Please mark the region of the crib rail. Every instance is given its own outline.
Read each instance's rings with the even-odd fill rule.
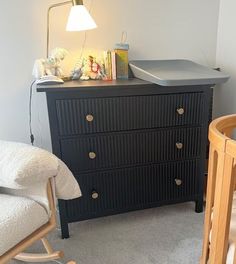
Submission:
[[[216,119],[210,124],[209,131],[210,148],[209,159],[208,176],[207,191],[206,204],[204,228],[204,234],[202,256],[200,262],[202,264],[225,264],[227,255],[230,222],[231,216],[233,195],[235,183],[234,174],[235,176],[236,152],[236,141],[232,139],[232,134],[235,127],[236,129],[236,115],[231,115]],[[236,256],[234,262],[236,264]]]

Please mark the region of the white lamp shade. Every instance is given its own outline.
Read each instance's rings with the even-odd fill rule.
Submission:
[[[75,5],[73,6],[72,6],[68,19],[66,30],[69,31],[80,31],[92,29],[96,28],[97,26],[95,22],[84,5]]]

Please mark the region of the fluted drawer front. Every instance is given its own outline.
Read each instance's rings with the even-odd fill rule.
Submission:
[[[114,133],[106,135],[92,136],[84,136],[72,139],[65,139],[61,140],[61,144],[62,158],[73,172],[76,173],[98,169],[102,169],[148,163],[154,163],[162,161],[179,160],[187,158],[196,157],[200,155],[201,140],[201,128],[197,127],[198,128],[186,128],[166,130],[166,129],[120,133]]]
[[[183,125],[200,124],[202,123],[202,111],[204,94],[200,93],[186,93],[184,94],[174,94],[162,95],[140,96],[116,97],[100,98],[78,99],[65,99],[56,101],[56,109],[59,133],[61,136],[92,133],[99,132],[117,131],[137,129],[152,128]]]
[[[190,160],[184,162],[166,163],[155,165],[116,170],[87,174],[81,174],[76,177],[81,187],[83,195],[79,200],[70,201],[70,206],[67,208],[69,217],[73,219],[83,214],[87,214],[91,213],[95,214],[103,211],[130,208],[136,205],[149,204],[161,201],[166,202],[183,198],[188,198],[198,194],[198,184],[199,166],[197,161]]]

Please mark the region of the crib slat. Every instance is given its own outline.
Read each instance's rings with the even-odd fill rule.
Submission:
[[[206,264],[209,256],[209,239],[211,227],[211,217],[214,199],[215,191],[216,174],[217,160],[217,153],[212,144],[210,146],[209,158],[208,173],[207,188],[206,207],[205,211],[204,230],[204,240],[202,254],[201,260],[201,264]]]
[[[229,154],[219,152],[218,155],[218,162],[216,179],[215,198],[213,214],[212,227],[212,235],[210,247],[210,254],[209,263],[220,264],[225,263],[227,254],[228,245],[229,229],[231,216],[233,195],[234,187],[233,167],[234,159]]]

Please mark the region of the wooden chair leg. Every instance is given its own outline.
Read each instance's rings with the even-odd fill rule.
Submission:
[[[50,244],[46,238],[42,238],[41,240],[48,254],[52,254],[53,252],[53,250]],[[67,264],[76,264],[76,262],[74,261],[71,261],[67,262]]]
[[[29,262],[37,262],[41,263],[43,262],[47,262],[51,260],[54,260],[58,259],[63,258],[64,255],[62,251],[54,251],[46,238],[42,238],[41,240],[47,252],[48,253],[43,254],[27,253],[21,253],[16,256],[15,259],[22,261]],[[69,263],[72,264],[74,263]]]
[[[36,262],[40,263],[47,262],[49,261],[58,259],[63,258],[64,255],[62,251],[57,251],[50,254],[46,253],[47,254],[41,254],[21,253],[16,256],[15,259],[22,261],[29,262]]]
[[[53,250],[50,244],[46,238],[42,238],[41,240],[48,254],[54,253],[53,252]]]

